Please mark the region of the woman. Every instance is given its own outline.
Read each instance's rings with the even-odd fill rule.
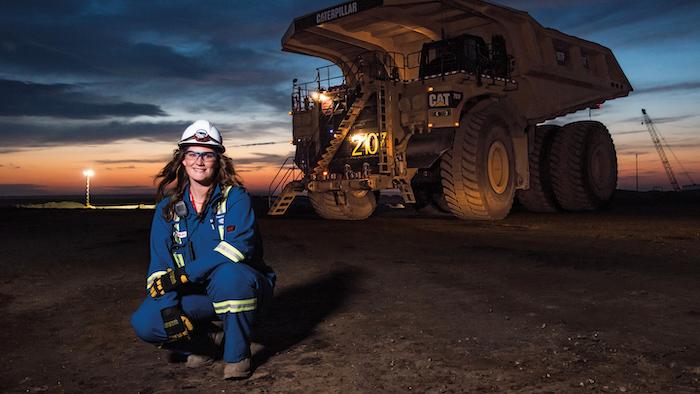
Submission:
[[[258,234],[250,199],[235,172],[232,160],[223,154],[225,150],[219,131],[207,121],[198,120],[186,128],[171,161],[157,174],[159,199],[152,224],[150,242],[151,260],[146,283],[147,297],[132,317],[132,326],[142,340],[167,347],[187,356],[188,366],[210,365],[218,355],[223,341],[224,379],[241,379],[251,375],[250,338],[252,326],[260,309],[271,297],[275,281],[275,273],[263,263],[261,239]]]

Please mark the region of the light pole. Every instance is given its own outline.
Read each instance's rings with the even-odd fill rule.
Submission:
[[[86,176],[86,207],[90,207],[90,196],[89,192],[90,184],[90,178],[95,174],[93,170],[91,169],[87,169],[83,171],[83,175]]]

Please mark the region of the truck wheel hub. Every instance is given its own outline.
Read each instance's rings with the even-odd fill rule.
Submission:
[[[501,194],[505,192],[507,188],[509,179],[509,158],[504,144],[500,141],[494,141],[489,148],[488,156],[487,171],[489,180],[491,187],[497,194]]]

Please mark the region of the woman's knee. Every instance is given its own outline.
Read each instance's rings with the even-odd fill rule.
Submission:
[[[239,263],[235,264],[226,263],[221,265],[213,272],[209,285],[209,293],[214,300],[227,299],[238,299],[255,297],[258,292],[259,287],[256,281],[255,275],[251,274],[248,268]]]
[[[256,287],[255,281],[255,277],[248,271],[248,267],[240,263],[225,263],[217,267],[213,273],[211,282],[212,282],[216,285],[241,288],[252,288]]]
[[[162,318],[158,310],[149,307],[147,299],[131,316],[131,324],[137,336],[143,341],[151,343],[158,343],[163,341],[165,336],[161,331],[164,331]]]

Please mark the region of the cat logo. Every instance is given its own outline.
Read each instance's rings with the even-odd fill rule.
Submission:
[[[431,108],[440,108],[444,107],[449,108],[453,108],[457,106],[462,97],[462,94],[457,92],[435,92],[428,94],[428,106]]]

